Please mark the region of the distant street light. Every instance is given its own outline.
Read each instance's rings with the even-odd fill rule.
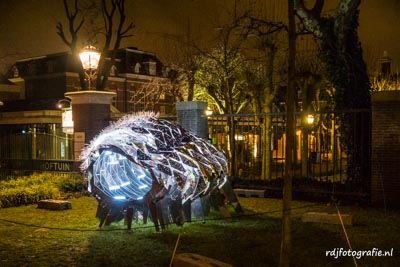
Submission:
[[[213,112],[213,110],[209,107],[207,107],[206,111],[205,109],[205,114],[207,117],[212,116]]]
[[[310,126],[311,125],[314,123],[314,116],[310,114],[310,115],[307,116],[307,122]]]
[[[71,101],[68,99],[62,99],[58,101],[57,104],[57,108],[60,109],[64,110],[65,109],[71,109]]]
[[[98,51],[94,46],[88,45],[82,51],[79,55],[81,60],[85,75],[88,81],[88,88],[90,91],[91,87],[91,81],[96,78],[97,72],[96,73],[99,64],[100,56],[101,55]]]

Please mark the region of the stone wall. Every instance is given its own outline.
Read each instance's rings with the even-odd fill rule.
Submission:
[[[400,91],[384,91],[380,92],[373,92],[372,97],[372,151],[371,196],[371,201],[374,206],[384,207],[400,207]]]
[[[193,133],[202,138],[208,138],[208,120],[205,114],[207,107],[207,103],[199,101],[186,101],[184,102],[180,102],[176,103],[176,107],[178,119],[178,123],[183,127]]]

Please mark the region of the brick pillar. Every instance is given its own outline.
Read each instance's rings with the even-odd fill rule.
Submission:
[[[178,119],[178,123],[183,127],[193,133],[202,138],[208,138],[208,120],[205,114],[208,105],[206,102],[196,101],[186,101],[184,102],[180,102],[176,103],[176,107]]]
[[[65,97],[71,99],[72,111],[72,115],[74,123],[74,128],[75,142],[74,146],[75,158],[78,156],[83,145],[88,143],[104,128],[109,125],[110,117],[110,107],[111,99],[116,95],[114,92],[96,91],[78,91],[76,92],[70,92],[65,94]]]
[[[382,91],[372,93],[372,172],[371,181],[371,201],[373,205],[382,207],[386,203],[387,206],[400,207],[400,91]]]

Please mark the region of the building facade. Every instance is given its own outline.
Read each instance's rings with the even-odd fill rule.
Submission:
[[[57,166],[53,164],[35,164],[27,162],[20,163],[25,160],[74,160],[71,150],[73,145],[71,131],[65,131],[62,126],[62,116],[71,103],[65,99],[65,94],[82,90],[78,74],[81,67],[77,66],[70,53],[64,52],[49,55],[18,60],[8,74],[8,83],[0,86],[0,99],[3,103],[0,107],[0,165],[4,168],[8,167],[12,169],[20,168],[25,169],[32,165],[39,166]],[[115,65],[111,66],[105,91],[115,92],[110,112],[110,122],[124,114],[142,111],[152,111],[160,113],[160,116],[175,116],[175,98],[167,93],[170,83],[163,65],[154,54],[138,50],[136,47],[120,48],[116,53]]]

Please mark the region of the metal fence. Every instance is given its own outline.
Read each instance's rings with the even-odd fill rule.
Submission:
[[[209,118],[209,130],[211,142],[219,148],[224,150],[231,159],[231,171],[236,179],[243,185],[251,187],[258,185],[276,185],[280,187],[285,168],[285,150],[286,138],[285,134],[286,118],[284,113],[271,113],[267,114],[252,114],[214,115]],[[345,185],[348,181],[348,156],[345,151],[342,136],[342,130],[341,119],[344,113],[338,114],[333,112],[312,114],[302,113],[296,113],[295,156],[294,175],[301,188],[305,184],[314,184],[322,188],[331,189],[332,185]],[[365,123],[369,123],[368,119],[369,111],[351,111],[346,113],[346,117],[365,117]],[[368,131],[360,134],[367,136],[371,126],[368,124]],[[345,192],[353,189],[343,186]],[[368,150],[365,154],[366,160],[368,159]],[[362,194],[369,194],[366,190]]]
[[[232,176],[240,186],[255,187],[270,187],[279,190],[282,186],[282,178],[285,170],[286,118],[284,113],[266,113],[264,114],[234,114],[214,115],[209,117],[208,122],[210,140],[217,148],[225,151],[229,159]],[[340,191],[343,184],[342,191],[353,193],[355,188],[348,186],[348,157],[343,146],[342,135],[342,127],[339,114],[330,112],[312,114],[296,113],[296,131],[294,143],[296,148],[294,170],[293,168],[295,190],[302,188],[306,191],[311,189],[307,186],[312,185],[312,190],[318,189],[331,190],[335,185],[335,190]],[[45,171],[68,172],[75,170],[74,162],[73,139],[64,136],[36,133],[0,135],[0,164],[1,170]],[[346,116],[355,117],[365,113],[368,117],[369,112],[351,111]],[[362,194],[369,194],[368,190],[364,188]],[[174,121],[177,118],[165,118]],[[370,131],[369,127],[366,132]]]
[[[20,171],[18,172],[45,171],[73,172],[73,161],[74,154],[73,147],[73,139],[67,136],[63,136],[41,133],[21,133],[5,134],[0,136],[0,166],[2,171],[5,172]]]

